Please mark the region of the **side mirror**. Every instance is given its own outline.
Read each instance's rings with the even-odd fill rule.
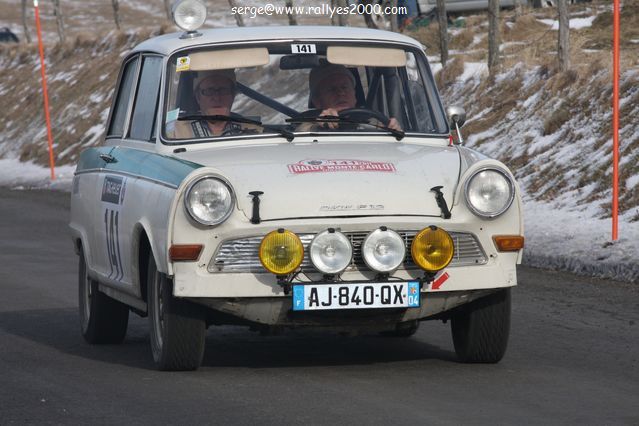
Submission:
[[[455,105],[447,107],[446,111],[449,122],[452,128],[456,125],[461,128],[464,124],[466,120],[466,113],[464,108],[460,106]]]
[[[449,122],[450,127],[455,129],[458,137],[459,144],[463,144],[463,139],[461,134],[460,129],[466,121],[466,113],[464,107],[454,105],[447,107],[446,111]]]

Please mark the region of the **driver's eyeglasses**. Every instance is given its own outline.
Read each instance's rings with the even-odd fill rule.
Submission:
[[[219,97],[229,96],[233,94],[233,89],[229,87],[222,87],[218,88],[211,87],[207,88],[200,89],[200,94],[204,96],[211,97],[215,95]]]
[[[328,86],[325,88],[326,92],[334,94],[341,93],[348,93],[349,91],[353,91],[354,89],[352,85],[344,84],[346,85],[332,85]]]

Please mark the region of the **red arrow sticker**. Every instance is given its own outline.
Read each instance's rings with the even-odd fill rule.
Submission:
[[[448,280],[449,276],[448,272],[444,272],[444,273],[435,279],[432,284],[431,289],[433,290],[437,290]]]

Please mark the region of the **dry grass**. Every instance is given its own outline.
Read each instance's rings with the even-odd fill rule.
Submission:
[[[514,23],[513,28],[502,37],[503,41],[514,42],[525,42],[528,44],[534,44],[535,40],[540,40],[549,33],[551,33],[548,26],[538,21],[532,13],[528,13],[517,18],[513,19]]]
[[[466,28],[458,34],[451,39],[449,46],[451,49],[455,49],[459,50],[468,48],[472,43],[474,39],[474,32],[472,29]]]
[[[450,85],[454,83],[464,72],[464,60],[459,57],[456,57],[449,61],[448,61],[446,65],[435,77],[438,88],[443,91]]]
[[[472,106],[474,110],[479,111],[489,110],[489,112],[480,119],[471,121],[464,129],[466,134],[475,134],[483,132],[493,127],[498,122],[503,121],[508,114],[516,107],[519,100],[526,97],[521,93],[522,81],[522,77],[519,75],[509,79],[505,79],[497,84],[491,83],[487,79],[476,91],[482,94]],[[476,145],[480,146],[484,141],[478,141]]]
[[[571,118],[571,114],[569,110],[565,104],[562,104],[557,110],[553,112],[545,119],[544,124],[543,134],[544,136],[553,134],[557,131]]]
[[[439,29],[438,25],[432,24],[425,27],[420,27],[418,30],[408,33],[408,35],[418,40],[425,46],[426,50],[429,55],[436,55],[440,54]]]

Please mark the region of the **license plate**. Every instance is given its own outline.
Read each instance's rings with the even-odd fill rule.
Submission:
[[[358,283],[338,284],[293,284],[293,311],[318,310],[353,309],[391,308],[415,308],[420,306],[420,299],[419,282]]]

